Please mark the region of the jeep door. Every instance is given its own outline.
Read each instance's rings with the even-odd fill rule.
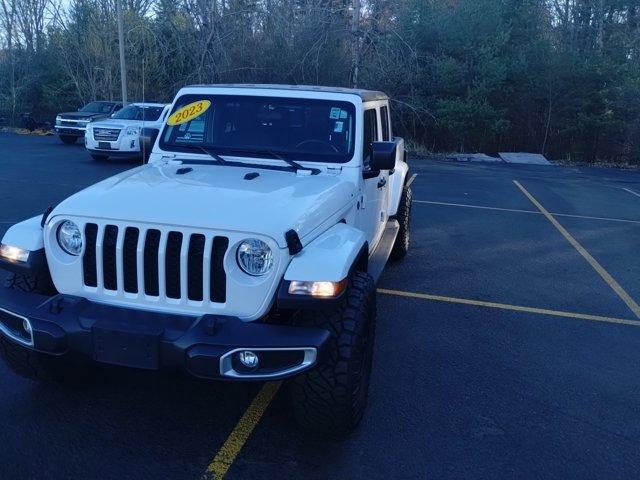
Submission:
[[[364,211],[361,216],[361,229],[365,232],[371,250],[374,249],[381,237],[388,218],[387,210],[388,200],[388,181],[389,171],[372,170],[371,163],[373,142],[382,140],[379,117],[377,108],[365,108],[363,122],[363,177]]]

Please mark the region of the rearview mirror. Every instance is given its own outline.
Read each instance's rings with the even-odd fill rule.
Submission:
[[[395,167],[397,145],[395,141],[386,141],[384,142],[373,142],[372,147],[372,156],[371,169],[375,171],[382,170],[393,170]]]

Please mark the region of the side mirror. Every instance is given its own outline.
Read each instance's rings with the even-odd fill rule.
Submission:
[[[397,145],[396,141],[387,141],[385,142],[373,142],[372,147],[372,152],[371,169],[375,171],[384,170],[392,170],[395,168]]]

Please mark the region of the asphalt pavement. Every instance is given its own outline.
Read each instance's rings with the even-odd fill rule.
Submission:
[[[411,252],[403,262],[388,265],[380,281],[378,324],[369,407],[359,429],[344,441],[323,441],[300,432],[293,423],[284,384],[252,421],[261,384],[209,383],[182,376],[103,367],[90,384],[72,386],[41,386],[16,376],[0,363],[0,479],[38,478],[201,479],[218,458],[226,459],[227,478],[384,479],[637,478],[640,467],[640,312],[633,307],[640,301],[640,172],[596,168],[472,163],[412,159],[414,197]],[[95,182],[136,165],[134,160],[94,161],[80,145],[65,146],[54,137],[0,135],[0,235],[14,222],[38,214],[71,194]]]

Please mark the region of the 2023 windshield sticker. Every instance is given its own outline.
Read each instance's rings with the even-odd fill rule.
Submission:
[[[186,123],[196,118],[207,111],[210,107],[212,103],[208,100],[201,100],[187,104],[181,107],[170,116],[167,121],[167,125],[174,126]]]

